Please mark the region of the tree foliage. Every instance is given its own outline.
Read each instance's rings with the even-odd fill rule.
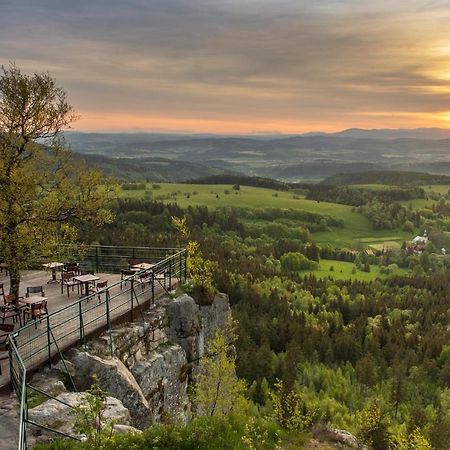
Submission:
[[[98,224],[106,223],[112,219],[111,213],[105,204],[111,185],[101,187],[102,177],[98,171],[88,169],[82,162],[74,160],[64,145],[61,132],[75,119],[72,107],[68,104],[65,93],[48,74],[25,75],[15,65],[3,68],[0,83],[0,250],[3,258],[10,268],[11,292],[17,295],[20,281],[20,270],[28,267],[45,255],[50,258],[58,243],[75,240],[80,223],[91,220]]]
[[[213,272],[217,265],[212,261],[205,259],[200,249],[200,245],[197,241],[189,239],[190,233],[185,217],[180,218],[173,216],[172,221],[187,249],[187,266],[188,274],[197,298],[199,302],[210,302],[216,292],[213,282]]]
[[[231,346],[235,338],[231,321],[226,331],[216,331],[208,346],[206,355],[204,355],[200,362],[199,373],[196,377],[193,398],[194,405],[196,409],[197,414],[201,416],[223,416],[232,412],[238,405],[242,406],[244,402],[245,383],[236,376],[234,351]]]
[[[74,430],[86,436],[86,440],[84,445],[87,450],[104,450],[112,439],[114,422],[105,420],[105,414],[107,403],[107,393],[95,382],[87,392],[83,402],[78,405],[74,406],[73,413],[75,419]]]

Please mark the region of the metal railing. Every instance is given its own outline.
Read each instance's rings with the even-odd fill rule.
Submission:
[[[134,257],[154,261],[159,260],[149,269],[139,271],[132,275],[124,278],[100,291],[91,294],[65,307],[46,316],[31,322],[10,335],[9,344],[10,378],[12,386],[20,402],[19,435],[18,450],[27,449],[26,438],[27,423],[62,435],[62,433],[31,421],[28,416],[28,388],[35,389],[27,383],[27,373],[47,363],[51,365],[52,359],[58,356],[62,357],[62,352],[75,345],[85,346],[89,335],[105,330],[111,331],[113,322],[125,319],[133,321],[137,313],[143,317],[142,305],[153,302],[158,292],[171,290],[175,283],[186,281],[186,249],[156,249],[162,252],[151,257],[135,253]],[[117,255],[118,249],[124,253],[133,247],[121,247],[117,248],[107,247],[121,260],[134,255]],[[99,250],[95,250],[87,258],[97,258]],[[93,259],[100,264],[96,267],[105,268],[99,259]],[[114,258],[109,267],[116,267],[116,262]],[[139,248],[142,252],[156,250]],[[164,252],[167,257],[160,257]],[[98,249],[105,250],[99,245]],[[113,348],[110,340],[112,354]],[[44,392],[46,396],[53,398]]]
[[[179,251],[175,248],[126,246],[87,245],[82,244],[80,245],[58,245],[54,251],[54,255],[50,256],[41,255],[36,262],[36,267],[40,267],[40,264],[49,262],[55,259],[62,259],[65,261],[77,261],[86,270],[93,270],[97,272],[118,273],[127,266],[128,260],[132,259],[141,260],[150,263],[157,263]]]

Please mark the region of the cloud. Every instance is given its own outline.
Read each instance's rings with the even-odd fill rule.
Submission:
[[[369,3],[353,0],[320,0],[313,2],[301,0],[142,0],[61,2],[57,0],[0,1],[3,14],[0,19],[0,62],[12,60],[27,71],[49,70],[67,90],[74,106],[98,124],[103,117],[119,116],[146,123],[145,117],[158,121],[159,126],[182,121],[199,126],[202,120],[214,127],[220,122],[251,130],[276,124],[282,131],[284,123],[301,131],[307,126],[321,126],[326,129],[365,120],[370,125],[389,126],[388,112],[401,114],[406,127],[415,118],[434,120],[450,105],[449,11],[445,1],[423,1],[395,2],[383,0]],[[382,116],[366,115],[366,111],[383,112]]]

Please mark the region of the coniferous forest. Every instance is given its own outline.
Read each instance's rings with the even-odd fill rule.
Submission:
[[[205,258],[212,261],[214,283],[217,289],[229,294],[234,317],[237,321],[236,362],[237,375],[247,383],[246,397],[262,412],[271,405],[271,394],[279,382],[298,396],[309,426],[327,424],[363,436],[370,418],[377,417],[377,432],[390,437],[373,448],[404,448],[393,444],[397,436],[419,436],[435,449],[447,449],[450,438],[450,322],[449,306],[450,276],[447,259],[438,257],[431,246],[419,255],[409,252],[405,244],[401,250],[373,253],[362,250],[334,248],[332,244],[316,244],[312,234],[318,230],[345,226],[333,217],[292,211],[191,206],[183,208],[174,203],[142,199],[120,199],[115,204],[116,221],[102,229],[83,229],[85,240],[105,244],[172,245],[180,239],[171,217],[185,217],[193,239],[199,242]],[[435,207],[434,223],[407,208],[419,220],[428,220],[432,233],[447,219],[444,212],[438,217]],[[354,264],[354,277],[347,279],[335,276],[340,264]],[[315,272],[320,261],[333,260],[329,276],[318,276]],[[385,275],[367,280],[358,276],[376,268]]]

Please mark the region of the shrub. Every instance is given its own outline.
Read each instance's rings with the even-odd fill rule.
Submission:
[[[290,252],[283,255],[280,260],[282,268],[286,270],[292,271],[309,270],[316,270],[318,267],[318,263],[314,261],[309,260],[307,257],[300,253],[296,252]]]

